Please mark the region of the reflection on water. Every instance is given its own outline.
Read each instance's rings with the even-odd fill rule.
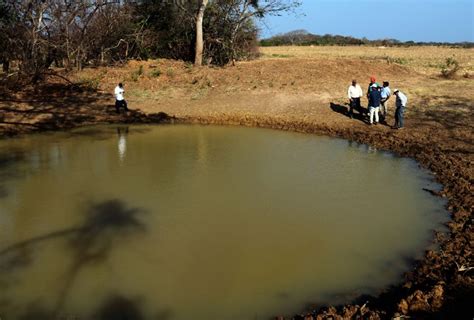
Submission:
[[[123,162],[125,158],[126,154],[127,145],[127,141],[128,127],[117,127],[118,141],[118,153],[120,161]]]
[[[421,189],[432,183],[428,175],[418,169],[414,163],[353,142],[260,129],[188,126],[128,127],[91,127],[73,132],[35,136],[0,142],[0,194],[0,254],[0,317],[17,319],[85,318],[104,319],[267,319],[273,315],[297,312],[309,301],[344,302],[361,294],[373,293],[397,280],[413,258],[420,255],[430,239],[432,229],[438,228],[444,216],[441,203]]]

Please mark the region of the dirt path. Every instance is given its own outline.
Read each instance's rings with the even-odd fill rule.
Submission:
[[[453,220],[448,224],[450,233],[434,235],[441,250],[426,252],[425,259],[416,262],[413,271],[406,274],[400,285],[389,289],[378,298],[367,298],[368,302],[334,308],[311,307],[307,310],[309,315],[319,319],[333,317],[343,319],[358,318],[373,319],[407,315],[418,318],[471,319],[474,312],[471,306],[474,296],[474,263],[472,253],[474,238],[472,219],[474,204],[474,82],[471,78],[448,81],[416,72],[402,66],[380,62],[327,59],[300,59],[296,61],[275,59],[241,63],[233,68],[211,69],[207,68],[193,69],[183,63],[169,61],[149,62],[134,62],[123,68],[90,70],[83,77],[100,76],[102,92],[57,83],[39,88],[26,88],[18,93],[6,92],[0,104],[0,131],[3,136],[46,130],[56,130],[97,123],[170,122],[256,126],[311,133],[345,138],[414,158],[424,167],[430,169],[445,188],[438,195],[448,199],[448,208]],[[347,109],[345,94],[347,85],[354,76],[364,81],[370,73],[391,80],[393,84],[407,93],[409,100],[405,130],[393,130],[383,125],[369,126],[360,119],[349,119],[345,114]],[[129,105],[134,111],[127,115],[115,115],[110,93],[118,81],[124,81]],[[129,78],[139,64],[144,66],[144,73],[134,82]],[[156,68],[168,70],[160,79],[145,75]],[[390,105],[393,113],[393,100]]]

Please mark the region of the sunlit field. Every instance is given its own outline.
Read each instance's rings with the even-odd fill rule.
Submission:
[[[325,57],[330,58],[359,59],[365,60],[384,61],[408,66],[413,68],[420,72],[434,74],[439,73],[444,66],[447,58],[452,58],[458,61],[461,66],[460,74],[463,75],[467,72],[472,78],[474,70],[474,49],[425,46],[415,47],[382,47],[360,46],[280,46],[278,47],[261,47],[260,50],[263,59],[285,58],[320,58]]]

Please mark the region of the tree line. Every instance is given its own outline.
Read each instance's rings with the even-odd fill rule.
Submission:
[[[13,64],[18,75],[36,82],[50,71],[53,66],[79,70],[88,65],[106,65],[133,59],[144,59],[161,57],[193,61],[196,65],[207,64],[224,65],[235,60],[244,59],[256,54],[258,42],[257,19],[295,9],[299,4],[299,0],[0,0],[0,61],[4,72],[11,72]]]
[[[422,42],[408,41],[404,42],[394,39],[389,39],[369,40],[365,38],[360,39],[348,36],[334,35],[329,34],[321,35],[312,34],[305,30],[297,30],[286,33],[277,35],[266,39],[262,39],[259,44],[262,46],[284,46],[291,45],[304,46],[317,45],[315,46],[324,45],[360,45],[383,46],[424,46],[428,45],[435,46],[454,46],[468,48],[474,48],[474,43],[470,42],[453,43],[435,42]]]

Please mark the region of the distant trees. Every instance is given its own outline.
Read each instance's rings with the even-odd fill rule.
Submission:
[[[312,34],[305,30],[297,30],[274,36],[270,38],[261,40],[260,45],[265,46],[295,45],[340,45],[362,45],[366,43],[366,40],[346,36],[334,35],[318,35]]]
[[[448,46],[459,46],[467,48],[471,48],[474,47],[474,43],[470,42],[455,43],[429,42],[416,42],[412,41],[402,42],[395,39],[391,39],[369,40],[365,37],[361,39],[348,36],[334,35],[327,34],[325,35],[320,35],[312,34],[305,30],[297,30],[286,33],[277,35],[260,41],[260,46],[270,46],[293,45],[305,46],[312,45],[359,45],[386,46],[409,46],[430,45],[437,46],[441,45]]]

